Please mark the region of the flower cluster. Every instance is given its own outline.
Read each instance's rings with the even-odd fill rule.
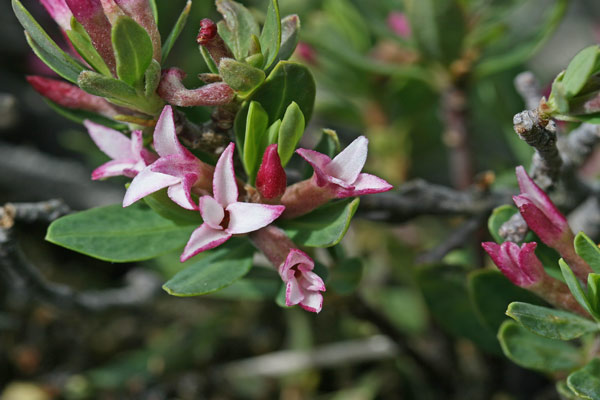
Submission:
[[[214,168],[201,161],[178,141],[172,107],[166,106],[160,116],[153,134],[153,151],[144,147],[140,130],[133,132],[130,139],[121,133],[89,121],[85,123],[90,135],[99,148],[113,159],[93,172],[93,179],[122,175],[133,178],[124,197],[122,206],[126,207],[151,194],[166,188],[168,196],[174,203],[185,209],[199,211],[203,222],[192,234],[181,256],[182,263],[201,252],[217,247],[235,235],[242,235],[258,231],[268,226],[283,214],[288,207],[294,210],[294,216],[302,215],[332,199],[390,190],[392,185],[372,175],[361,173],[367,154],[367,139],[361,136],[333,159],[312,150],[298,149],[297,153],[310,161],[316,171],[313,177],[286,188],[286,178],[277,151],[277,145],[267,146],[257,178],[257,188],[261,194],[259,202],[249,195],[244,185],[236,176],[234,166],[234,143],[230,143],[220,156]],[[256,245],[267,254],[272,253],[266,246],[275,246],[279,255],[285,253],[285,257],[271,258],[286,286],[286,305],[300,304],[306,310],[317,312],[321,311],[322,299],[320,292],[325,290],[324,281],[313,272],[314,262],[308,255],[300,250],[288,239],[277,238],[267,241],[255,240]],[[306,198],[296,197],[298,185],[302,187]],[[281,204],[265,204],[272,199],[281,199]]]

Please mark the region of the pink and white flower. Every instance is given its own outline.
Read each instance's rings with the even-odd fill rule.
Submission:
[[[200,161],[178,141],[172,107],[166,106],[160,116],[154,132],[154,147],[160,158],[145,168],[134,178],[125,195],[123,202],[124,208],[148,195],[164,188],[168,187],[167,193],[170,199],[183,208],[194,210],[198,208],[191,196],[191,191],[193,186],[202,182],[210,177],[212,168]]]
[[[153,153],[144,147],[142,133],[141,131],[134,131],[131,136],[131,139],[117,131],[87,120],[84,123],[92,139],[100,149],[100,150],[113,159],[92,171],[92,179],[95,180],[121,175],[132,178],[134,177],[148,165],[154,162],[158,157]]]
[[[293,248],[289,252],[284,262],[279,266],[279,273],[282,279],[286,284],[286,306],[292,306],[298,304],[304,309],[311,312],[319,313],[322,309],[323,299],[321,292],[326,290],[324,282],[317,274],[313,272],[314,266],[314,261],[305,253],[298,249]]]
[[[333,159],[324,154],[311,150],[301,148],[295,151],[313,166],[316,182],[319,187],[329,186],[334,189],[337,198],[341,198],[383,192],[390,190],[393,186],[384,180],[376,176],[361,172],[366,161],[368,149],[368,140],[365,136],[360,136],[349,145]]]
[[[238,189],[233,162],[234,143],[231,143],[221,155],[216,165],[213,177],[213,196],[202,196],[199,200],[199,209],[204,223],[193,232],[180,258],[183,262],[199,253],[216,247],[223,243],[236,234],[244,234],[258,230],[270,224],[281,215],[285,207],[278,205],[269,205],[254,203],[238,202]]]

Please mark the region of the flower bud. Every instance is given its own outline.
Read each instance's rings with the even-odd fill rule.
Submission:
[[[47,78],[39,76],[28,76],[26,79],[38,93],[61,106],[66,108],[84,110],[97,113],[107,117],[113,117],[119,113],[112,105],[102,98],[87,93],[78,87],[62,81]]]
[[[197,40],[198,45],[203,46],[208,52],[217,66],[218,66],[222,58],[234,58],[234,56],[218,33],[217,26],[211,19],[203,19],[200,23],[200,28]]]
[[[387,18],[387,24],[390,29],[399,36],[403,38],[408,38],[411,34],[411,28],[408,20],[405,14],[400,12],[391,12]]]
[[[263,198],[268,199],[272,199],[281,197],[285,191],[287,186],[285,169],[283,169],[279,155],[278,156],[277,144],[272,144],[266,148],[263,157],[262,162],[259,168],[256,179],[256,187]]]
[[[529,287],[541,281],[546,274],[540,261],[534,253],[537,243],[533,242],[529,243],[524,243],[520,248],[516,243],[510,242],[505,242],[500,245],[493,242],[484,242],[481,247],[487,252],[503,274],[516,285],[522,287]]]
[[[182,82],[186,75],[184,71],[176,68],[171,68],[164,71],[157,91],[160,97],[173,105],[185,107],[196,106],[214,106],[228,104],[232,100],[235,95],[233,91],[226,83],[220,82],[209,84],[192,90],[185,88]]]
[[[70,10],[64,0],[41,0],[42,4],[50,15],[61,28],[64,32],[71,29],[70,21],[71,23],[72,14]]]

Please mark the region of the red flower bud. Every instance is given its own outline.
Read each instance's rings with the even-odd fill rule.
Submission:
[[[273,199],[282,196],[286,189],[286,174],[281,164],[281,161],[277,149],[277,144],[272,144],[265,149],[262,162],[258,171],[256,181],[256,187],[263,198],[268,199]]]
[[[197,37],[197,43],[200,45],[204,45],[210,41],[214,39],[217,34],[217,25],[210,19],[206,18],[200,21],[200,29],[199,33]]]
[[[200,28],[197,40],[198,45],[202,46],[206,49],[217,66],[218,66],[222,58],[233,58],[233,55],[221,37],[219,36],[217,26],[211,19],[203,19],[200,23]]]

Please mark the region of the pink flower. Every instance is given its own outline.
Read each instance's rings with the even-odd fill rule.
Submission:
[[[316,183],[320,187],[328,186],[335,191],[335,197],[340,198],[383,192],[390,190],[393,186],[382,179],[366,173],[360,173],[366,161],[367,153],[368,140],[365,136],[360,136],[349,145],[332,160],[327,155],[311,150],[301,148],[295,151],[314,167]]]
[[[256,177],[256,187],[262,197],[269,200],[270,199],[281,197],[285,191],[287,185],[286,180],[286,173],[282,166],[280,158],[278,154],[278,144],[272,144],[267,147],[264,153],[263,158]]]
[[[171,68],[163,71],[160,83],[157,91],[159,96],[171,104],[182,107],[199,106],[214,106],[227,104],[231,102],[236,94],[233,91],[226,83],[218,82],[202,86],[196,89],[186,89],[182,82],[186,75],[185,72],[177,68]]]
[[[552,202],[545,192],[537,186],[533,180],[528,175],[523,167],[519,165],[516,169],[517,177],[521,193],[517,196],[512,197],[514,201],[528,225],[540,238],[546,244],[553,246],[567,238],[570,242],[573,236],[565,217]]]
[[[400,12],[391,12],[387,18],[387,24],[390,29],[399,36],[403,38],[408,38],[411,34],[411,28],[408,19],[404,13]]]
[[[121,133],[117,131],[87,120],[84,123],[92,139],[100,149],[113,160],[102,165],[93,171],[92,176],[93,180],[122,175],[133,178],[148,165],[156,160],[157,156],[148,150],[143,145],[142,131],[134,131],[130,139]]]
[[[238,191],[233,162],[234,143],[231,143],[221,155],[216,165],[213,177],[213,196],[204,196],[199,199],[199,209],[204,223],[193,232],[180,258],[183,262],[199,253],[216,247],[228,240],[233,234],[243,234],[255,231],[268,225],[278,218],[284,210],[285,206],[238,202]]]
[[[516,285],[522,287],[529,287],[539,282],[544,279],[545,273],[542,264],[535,254],[537,243],[533,242],[529,243],[524,243],[520,248],[516,243],[510,242],[505,242],[500,245],[493,242],[484,242],[482,246],[505,276],[511,280]]]
[[[318,313],[322,310],[323,298],[321,292],[326,290],[323,280],[318,275],[313,272],[314,266],[314,261],[305,253],[298,249],[293,248],[289,252],[284,262],[279,266],[279,273],[282,279],[286,284],[286,306],[292,306],[298,304],[307,311]]]
[[[125,195],[122,206],[127,207],[142,198],[168,186],[168,196],[176,203],[185,209],[196,210],[197,206],[191,197],[191,188],[212,174],[211,168],[199,160],[178,141],[172,108],[167,105],[163,110],[154,130],[154,147],[160,158],[145,168],[134,178]]]

